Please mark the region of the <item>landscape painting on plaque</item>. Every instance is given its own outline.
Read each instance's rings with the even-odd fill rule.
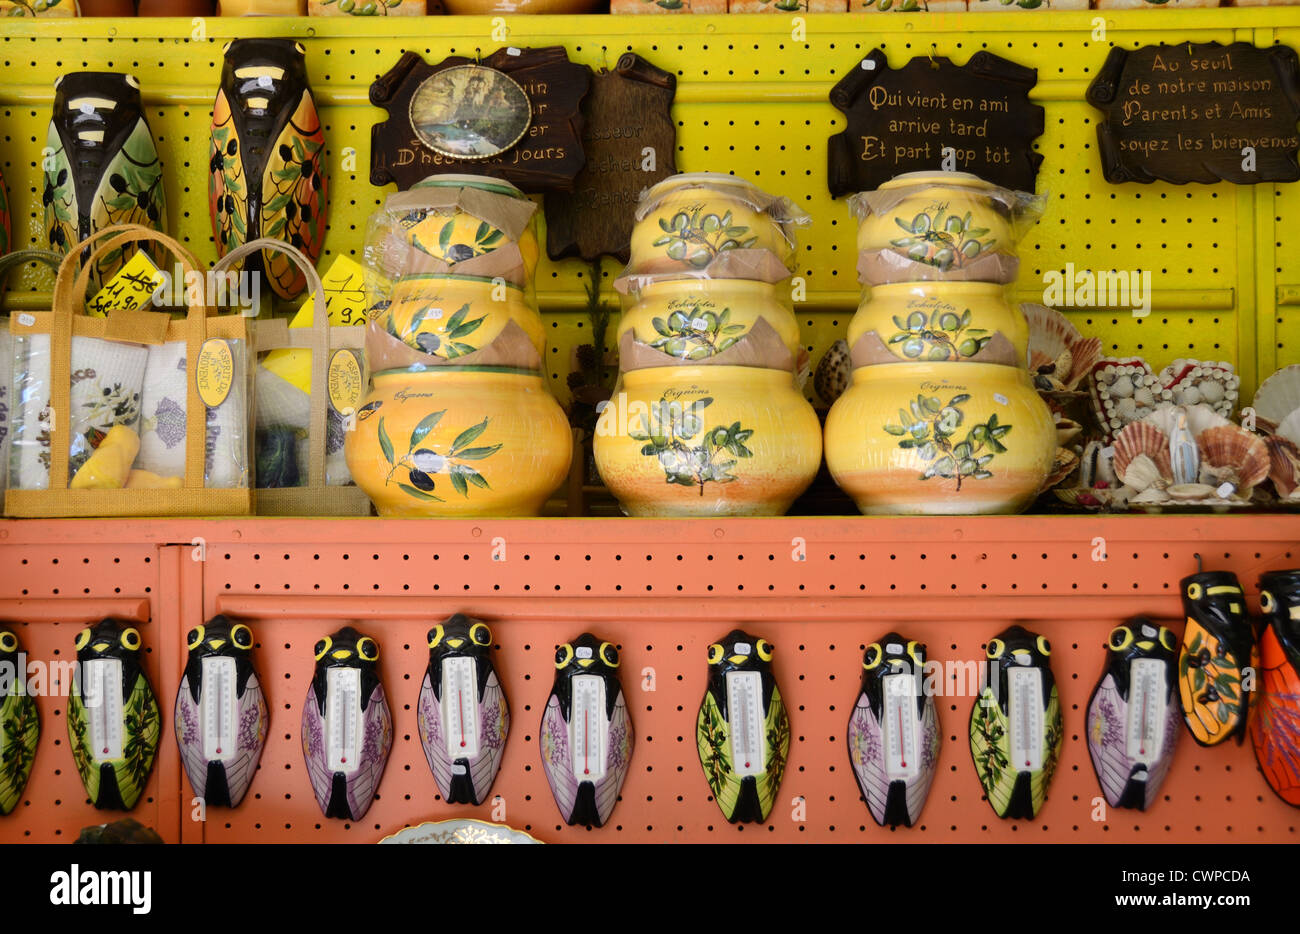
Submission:
[[[670,114],[676,88],[676,77],[629,51],[620,56],[614,70],[597,72],[584,106],[585,125],[582,141],[587,162],[578,176],[572,193],[554,193],[545,198],[548,255],[554,260],[577,256],[589,262],[607,254],[627,263],[637,201],[642,190],[675,173],[676,126]]]
[[[1044,108],[1028,101],[1038,72],[984,51],[974,54],[965,65],[957,66],[945,57],[916,56],[898,70],[890,69],[884,52],[875,49],[833,87],[829,101],[846,115],[846,129],[828,141],[828,186],[833,197],[874,189],[900,174],[917,171],[969,172],[1003,188],[1032,192],[1043,156],[1033,150],[1033,142],[1044,130]]]
[[[1243,42],[1145,46],[1132,50],[1113,48],[1086,93],[1087,101],[1105,114],[1097,128],[1103,175],[1108,182],[1234,183],[1241,184],[1300,180],[1298,122],[1300,118],[1300,83],[1297,52],[1283,44],[1260,49]]]
[[[432,174],[466,172],[504,179],[527,193],[573,191],[575,178],[584,165],[582,104],[592,82],[588,67],[570,61],[563,46],[536,49],[501,49],[480,61],[454,56],[432,66],[415,52],[406,51],[395,66],[370,85],[370,102],[388,111],[388,119],[372,126],[370,180],[376,187],[394,183],[403,191]]]

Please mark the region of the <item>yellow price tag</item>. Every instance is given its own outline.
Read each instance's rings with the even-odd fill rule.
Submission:
[[[340,255],[336,257],[322,279],[331,326],[364,325],[367,321],[363,269],[358,263],[348,257]],[[261,365],[310,395],[311,389],[311,351],[303,349],[279,349],[267,353]],[[290,322],[289,328],[310,327],[314,321],[314,295],[309,295]]]
[[[106,317],[111,310],[137,310],[150,304],[151,297],[164,280],[164,275],[144,251],[138,251],[118,272],[87,304],[86,311],[89,316]]]

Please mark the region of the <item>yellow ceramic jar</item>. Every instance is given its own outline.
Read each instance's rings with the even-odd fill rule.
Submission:
[[[706,267],[721,254],[734,249],[768,249],[789,269],[794,256],[793,235],[786,224],[763,209],[761,193],[746,180],[717,173],[689,173],[669,177],[644,193],[632,234],[628,272],[634,274],[667,274],[693,271]]]
[[[867,210],[866,199],[870,194],[856,196],[853,204],[860,221],[857,237],[857,251],[890,251],[945,272],[959,270],[981,257],[993,253],[1015,255],[1015,241],[1012,212],[1003,189],[969,173],[915,172],[901,175],[880,186],[877,193],[898,192],[901,199],[886,210]]]
[[[517,286],[485,278],[427,273],[404,276],[393,286],[388,307],[378,319],[389,334],[422,352],[451,361],[482,348],[492,341],[511,319],[518,323],[540,354],[544,353],[545,335],[540,315],[525,298],[523,290]]]
[[[433,367],[422,371],[390,370],[374,374],[372,388],[356,416],[355,429],[345,433],[345,456],[351,476],[385,517],[536,516],[568,474],[572,449],[572,437],[566,416],[537,371],[498,367]]]
[[[793,354],[799,350],[799,329],[792,311],[780,302],[776,285],[754,280],[679,278],[650,280],[641,288],[634,302],[623,312],[618,329],[618,336],[630,330],[636,339],[681,360],[701,360],[720,353],[747,335],[759,318],[765,319]]]
[[[737,366],[684,366],[645,368],[626,372],[597,424],[594,442],[595,461],[601,476],[629,516],[767,516],[784,514],[815,477],[821,458],[820,425],[811,406],[796,389],[790,372]]]
[[[1012,367],[971,363],[962,365],[920,364],[860,367],[854,370],[852,383],[831,408],[825,424],[826,462],[833,477],[865,514],[983,514],[1020,512],[1034,500],[1051,470],[1057,445],[1053,417],[1032,386],[1028,372]]]
[[[449,207],[413,209],[397,219],[397,225],[407,243],[415,249],[443,262],[456,263],[495,251],[512,242],[503,231],[469,213]],[[459,174],[442,174],[429,177],[413,185],[410,190],[415,191],[442,188],[472,188],[525,201],[530,200],[518,188],[506,181],[482,176]],[[530,221],[517,240],[524,264],[526,279],[532,280],[539,256],[539,245],[535,222]]]
[[[892,283],[872,287],[849,324],[848,345],[857,351],[854,361],[858,365],[915,361],[990,363],[1026,367],[1028,360],[1028,326],[1024,314],[1006,299],[1003,286],[995,283],[952,281]]]

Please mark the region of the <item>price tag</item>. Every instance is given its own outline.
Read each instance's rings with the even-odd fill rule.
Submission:
[[[86,315],[93,317],[106,317],[112,310],[138,310],[151,303],[153,295],[164,282],[166,278],[145,252],[137,251],[126,263],[96,294],[86,305]]]
[[[340,255],[336,257],[322,279],[331,326],[365,325],[367,321],[363,271],[360,265],[348,257]],[[261,365],[306,393],[311,393],[311,351],[304,349],[277,349],[266,354]],[[310,327],[314,323],[315,295],[310,293],[289,323],[290,328]]]

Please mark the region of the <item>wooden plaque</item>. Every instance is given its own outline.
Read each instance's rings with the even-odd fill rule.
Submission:
[[[572,190],[575,178],[584,165],[581,104],[589,89],[592,75],[586,66],[569,61],[563,46],[537,49],[501,49],[481,61],[455,56],[432,66],[415,52],[406,51],[395,66],[371,85],[369,96],[372,103],[387,110],[390,118],[372,127],[370,180],[380,186],[395,182],[401,191],[434,173],[471,173],[506,179],[528,193]],[[413,125],[412,104],[430,96],[426,81],[447,69],[477,64],[505,74],[522,88],[531,107],[530,121],[520,140],[501,153],[487,158],[457,158],[436,151],[423,141]]]
[[[874,189],[897,175],[914,171],[962,171],[1014,190],[1033,191],[1042,156],[1032,150],[1032,143],[1044,130],[1044,110],[1027,99],[1036,82],[1036,71],[981,50],[960,67],[943,57],[916,57],[899,70],[889,69],[884,53],[875,49],[831,89],[830,102],[847,116],[846,131],[830,138],[828,148],[828,185],[833,196]]]
[[[1145,46],[1132,51],[1113,48],[1087,92],[1087,101],[1105,114],[1097,129],[1104,178],[1110,182],[1235,183],[1239,184],[1299,180],[1297,121],[1300,117],[1297,53],[1286,45],[1258,48],[1243,42]]]
[[[613,71],[597,73],[584,106],[585,124],[582,142],[587,160],[571,193],[554,193],[545,198],[548,255],[554,260],[575,256],[590,261],[606,254],[627,262],[636,204],[642,190],[675,173],[676,126],[670,115],[677,79],[631,52],[621,55]]]

